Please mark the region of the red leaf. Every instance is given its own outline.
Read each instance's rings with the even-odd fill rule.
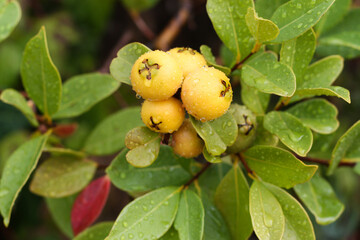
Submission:
[[[71,136],[77,129],[78,125],[75,123],[71,123],[69,124],[59,124],[53,128],[53,133],[58,136],[62,138],[65,138]]]
[[[110,188],[110,180],[106,175],[93,181],[82,191],[76,199],[73,206],[71,213],[71,223],[74,234],[76,235],[91,225],[98,217],[102,211],[108,197],[109,192]]]

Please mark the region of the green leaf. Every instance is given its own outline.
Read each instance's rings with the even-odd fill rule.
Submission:
[[[71,224],[71,212],[73,205],[74,202],[76,198],[76,195],[72,195],[67,197],[61,198],[45,198],[46,203],[49,211],[52,217],[52,218],[58,227],[67,237],[72,238],[73,236],[73,232]]]
[[[110,75],[97,73],[90,73],[76,76],[68,80],[63,86],[62,99],[59,111],[52,117],[57,118],[64,118],[75,117],[89,110],[93,106],[97,103],[109,96],[119,88],[120,83],[114,80]]]
[[[299,103],[287,110],[291,114],[301,120],[304,125],[308,127],[317,132],[324,134],[328,134],[334,132],[338,128],[339,124],[337,119],[338,111],[336,107],[324,99],[312,99],[307,101]]]
[[[91,227],[86,229],[83,231],[72,240],[103,240],[109,233],[111,229],[114,224],[114,222],[101,222]]]
[[[331,6],[335,0],[314,0],[310,1],[298,0],[292,0],[282,5],[276,10],[271,19],[280,29],[280,33],[274,42],[283,42],[294,38],[304,33],[317,23],[322,16]]]
[[[236,63],[236,55],[231,52],[224,44],[222,44],[220,50],[220,54],[222,62],[223,60],[224,65],[230,68],[234,67],[234,66]]]
[[[174,226],[177,230],[179,234],[181,240],[202,240],[204,232],[204,208],[201,200],[192,190],[186,189],[182,192],[180,200],[179,207],[174,223]]]
[[[329,56],[318,61],[309,66],[304,74],[303,78],[298,81],[297,89],[295,95],[302,98],[307,97],[311,97],[317,95],[325,95],[336,96],[342,98],[350,104],[350,98],[349,91],[341,87],[331,86],[331,85],[337,78],[340,74],[343,68],[343,58],[339,56]]]
[[[316,218],[316,222],[322,225],[330,224],[336,220],[340,216],[344,209],[344,205],[338,200],[330,184],[324,179],[318,175],[315,175],[310,181],[296,186],[293,188],[298,196],[310,211]]]
[[[357,163],[355,167],[354,166],[354,170],[359,176],[360,174],[360,163]]]
[[[299,155],[304,157],[308,153],[311,148],[313,141],[313,136],[311,130],[303,125],[301,121],[287,112],[282,112],[274,111],[267,114],[264,119],[264,128],[270,132],[278,136],[282,143],[284,143],[288,147]]]
[[[203,152],[202,152],[205,159],[207,161],[211,163],[221,163],[222,161],[220,156],[215,156],[210,154],[206,149],[206,147],[204,147],[203,150]]]
[[[359,24],[360,18],[360,8],[354,8],[348,12],[348,13],[342,21],[323,36],[319,40],[319,45],[316,51],[321,55],[326,56],[334,54],[338,54],[346,58],[354,58],[360,55],[360,44],[359,40],[360,30]],[[341,6],[335,9],[341,13]],[[347,5],[343,5],[344,8]]]
[[[61,88],[62,88],[60,75],[56,67],[51,60],[47,44],[45,28],[43,26],[37,35],[30,40],[27,44],[24,52],[21,67],[21,75],[24,87],[29,96],[36,104],[39,109],[47,116],[51,116],[59,110],[61,99]]]
[[[151,8],[159,2],[159,0],[121,0],[121,1],[125,6],[128,10],[130,10],[138,12],[144,11]]]
[[[264,128],[263,123],[263,119],[265,118],[257,116],[257,122],[256,137],[253,145],[264,145],[277,146],[279,139],[277,136],[271,133]]]
[[[294,155],[287,151],[280,148],[273,147],[269,146],[254,146],[245,152],[244,155],[245,159],[251,170],[252,170],[263,180],[267,182],[271,183],[280,187],[291,188],[298,184],[303,183],[307,181],[313,176],[316,171],[318,167],[315,165],[306,165],[301,161],[297,159]]]
[[[204,140],[207,151],[212,155],[217,156],[226,151],[226,147],[231,145],[235,142],[238,132],[238,128],[235,120],[231,113],[228,112],[220,117],[212,121],[203,122],[196,120],[190,116],[190,120],[195,129],[201,138]]]
[[[279,32],[279,28],[272,21],[257,16],[257,13],[256,13],[254,8],[248,8],[247,13],[245,16],[246,23],[251,33],[258,43],[261,43],[270,41],[274,39],[278,36]]]
[[[335,0],[334,4],[330,7],[328,11],[324,14],[320,20],[315,26],[315,30],[318,36],[319,36],[336,26],[344,17],[347,14],[352,2],[351,0]]]
[[[25,99],[20,93],[13,89],[5,89],[7,90],[3,91],[0,97],[0,100],[15,107],[19,110],[20,110],[33,126],[37,127],[39,125],[37,121],[34,113],[30,106],[28,105],[26,100]]]
[[[246,25],[245,16],[249,7],[254,7],[254,4],[252,0],[245,0],[241,1],[235,0],[208,0],[206,6],[207,12],[217,34],[224,44],[235,54],[236,58],[236,62],[239,62],[250,54],[254,46],[254,41],[249,30]]]
[[[264,52],[251,59],[245,62],[242,68],[241,72],[241,76],[244,82],[249,86],[253,87],[262,92],[266,93],[275,94],[281,96],[292,96],[295,91],[296,85],[296,81],[295,76],[292,70],[286,65],[277,61],[273,54],[268,52]]]
[[[34,193],[44,197],[57,198],[66,197],[78,192],[87,186],[87,185],[94,176],[97,165],[95,162],[73,158],[59,158],[51,158],[47,160],[39,166],[36,171],[30,185],[30,190]]]
[[[122,239],[126,240],[131,239],[141,239],[145,237],[150,238],[159,238],[166,233],[171,226],[175,218],[178,208],[180,194],[181,188],[173,187],[167,187],[156,190],[136,199],[124,208],[118,217],[109,235],[105,240],[113,240]]]
[[[162,146],[157,160],[150,166],[146,168],[136,168],[130,165],[126,160],[126,156],[127,150],[123,150],[112,162],[110,166],[106,170],[106,172],[115,186],[125,191],[132,192],[143,192],[167,186],[179,186],[187,182],[191,177],[190,173],[183,169],[179,162],[188,161],[188,159],[176,157],[169,146]]]
[[[308,215],[304,209],[301,205],[295,198],[285,191],[273,185],[265,183],[266,188],[273,194],[281,206],[285,219],[285,228],[284,233],[282,239],[292,239],[315,240],[315,235],[313,227],[310,219]]]
[[[21,8],[18,2],[14,0],[0,0],[0,42],[9,36],[19,22],[21,18]]]
[[[273,14],[276,10],[278,8],[283,4],[289,1],[290,0],[275,0],[271,1],[267,0],[256,0],[255,3],[255,7],[256,11],[259,15],[260,16],[264,18],[269,19],[271,18]]]
[[[270,99],[270,94],[267,94],[260,91],[253,87],[248,86],[244,81],[241,81],[241,99],[244,104],[253,112],[258,115],[264,115],[268,106]]]
[[[50,133],[32,139],[28,141],[23,144],[11,155],[6,164],[3,170],[2,176],[0,184],[0,206],[1,214],[3,217],[5,226],[9,225],[11,213],[13,206],[18,195],[30,176],[30,175],[35,168],[42,152],[42,151]]]
[[[201,197],[203,204],[205,212],[204,227],[204,239],[209,240],[231,240],[231,236],[226,223],[218,209],[217,209],[207,196],[201,193]]]
[[[282,210],[281,206],[277,200],[271,192],[259,181],[255,180],[252,184],[250,191],[250,211],[252,223],[255,232],[258,238],[261,239],[276,240],[281,239],[284,233],[285,227],[285,217]]]
[[[315,51],[316,45],[316,37],[314,31],[311,29],[298,37],[282,43],[280,55],[280,62],[286,64],[291,67],[294,72],[298,84],[305,71],[310,63],[313,57]]]
[[[203,55],[205,59],[208,64],[208,65],[212,66],[228,75],[231,73],[231,69],[227,67],[223,66],[220,65],[216,63],[216,60],[212,53],[211,49],[209,46],[205,45],[201,45],[200,47],[200,51],[202,55]]]
[[[175,229],[176,228],[172,227],[168,230],[170,231],[167,231],[165,235],[164,235],[160,238],[158,239],[161,240],[180,240],[178,233]]]
[[[152,51],[144,45],[140,43],[135,42],[127,45],[120,49],[118,53],[117,52],[117,57],[112,60],[110,67],[110,72],[113,77],[118,81],[126,84],[131,85],[130,76],[132,67],[136,60],[142,55],[147,52]]]
[[[153,132],[146,127],[140,127],[132,129],[126,136],[125,141],[127,148],[131,149],[126,155],[126,159],[132,166],[137,167],[147,167],[151,165],[157,158],[159,154],[160,146],[161,139],[158,133]]]
[[[360,135],[360,121],[359,119],[352,127],[348,129],[346,133],[341,136],[332,152],[331,160],[329,166],[327,173],[329,175],[333,174],[333,173],[342,159],[346,156],[348,150],[354,145],[356,145],[358,149],[359,147]]]
[[[112,154],[120,150],[125,147],[124,141],[126,135],[128,131],[135,127],[143,125],[140,114],[140,107],[133,107],[118,111],[118,112],[108,117],[98,124],[87,139],[85,143],[84,150],[90,154],[99,155],[103,155]]]
[[[215,204],[216,206],[222,214],[228,226],[232,236],[232,239],[236,240],[247,239],[249,238],[252,232],[252,228],[250,216],[249,211],[249,187],[247,182],[239,166],[235,164],[232,169],[228,172],[221,182],[217,188],[215,195]]]

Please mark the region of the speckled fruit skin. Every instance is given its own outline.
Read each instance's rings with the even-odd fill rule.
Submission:
[[[171,146],[172,146],[175,153],[183,157],[187,158],[191,158],[196,157],[201,154],[204,146],[204,144],[203,140],[199,138],[196,131],[189,120],[185,119],[182,126],[180,127],[178,131],[174,132],[172,135],[172,139]]]
[[[256,131],[257,127],[256,118],[255,114],[253,113],[245,106],[237,104],[231,104],[229,111],[234,117],[237,122],[239,128],[238,131],[238,135],[236,140],[232,146],[228,147],[227,152],[230,153],[237,153],[243,151],[252,146],[256,136]]]
[[[170,98],[163,101],[153,101],[145,100],[142,106],[141,113],[142,120],[148,128],[149,128],[153,131],[163,133],[171,133],[179,129],[183,122],[185,117],[185,112],[182,106],[182,104],[178,99],[174,98]]]
[[[131,83],[134,91],[143,98],[154,101],[159,101],[167,99],[174,95],[178,89],[181,85],[183,80],[183,73],[179,65],[174,57],[167,53],[162,51],[158,50],[146,53],[139,57],[134,64],[131,71]]]
[[[212,120],[221,116],[226,113],[232,101],[233,92],[231,86],[229,79],[223,72],[212,67],[202,67],[197,70],[189,74],[184,80],[182,87],[181,96],[184,106],[189,113],[197,119],[204,122],[205,121]]]
[[[185,78],[189,73],[194,71],[203,66],[207,65],[205,58],[198,52],[197,51],[190,48],[178,47],[172,49],[168,51],[172,57],[173,56],[176,59],[180,66],[183,72]]]

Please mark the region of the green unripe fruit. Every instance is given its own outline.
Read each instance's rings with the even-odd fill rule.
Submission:
[[[235,142],[232,146],[228,147],[227,152],[232,153],[237,153],[242,151],[250,147],[253,143],[255,139],[256,135],[256,117],[254,113],[253,113],[248,109],[244,106],[237,104],[232,104],[230,107],[229,111],[234,117],[238,125],[238,136]]]
[[[183,72],[185,78],[189,73],[194,71],[203,66],[207,65],[205,58],[198,52],[197,51],[190,48],[185,48],[183,47],[181,48],[177,47],[179,48],[174,48],[168,51],[172,57],[173,56],[176,59],[180,66]]]
[[[181,69],[179,65],[175,59],[169,54],[162,51],[157,50],[150,52],[146,53],[139,57],[134,64],[131,71],[131,83],[134,91],[139,95],[145,99],[148,99],[154,101],[159,101],[167,99],[174,95],[178,89],[181,85],[183,80],[183,74]]]
[[[165,133],[171,133],[179,129],[183,122],[185,117],[185,112],[182,106],[182,104],[178,99],[174,98],[170,98],[163,101],[153,101],[145,100],[142,106],[141,112],[141,116],[143,121],[147,127],[156,132]]]
[[[231,103],[233,94],[231,85],[228,77],[222,72],[212,67],[202,67],[191,73],[185,78],[182,87],[181,96],[184,106],[189,113],[197,119],[204,122],[205,121],[212,120],[221,116],[226,113]]]
[[[188,119],[185,119],[182,126],[180,127],[178,131],[174,132],[172,135],[172,141],[171,146],[172,146],[175,153],[183,157],[187,158],[191,158],[196,157],[201,154],[204,146],[204,143],[202,139],[198,137],[196,130],[194,128],[191,123]]]

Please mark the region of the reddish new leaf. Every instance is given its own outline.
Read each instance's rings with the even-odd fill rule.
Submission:
[[[75,123],[71,123],[67,124],[60,124],[54,127],[53,129],[53,133],[58,136],[62,138],[65,138],[71,136],[77,129],[78,125]]]
[[[71,213],[71,223],[74,235],[76,235],[91,225],[95,221],[102,211],[108,197],[110,186],[110,180],[106,175],[93,181],[82,191],[76,199],[73,206]]]

